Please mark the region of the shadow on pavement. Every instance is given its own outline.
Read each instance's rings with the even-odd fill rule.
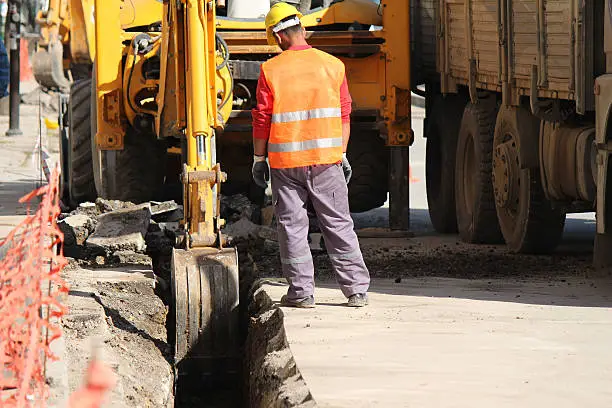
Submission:
[[[398,284],[389,279],[373,279],[370,291],[370,303],[376,302],[376,294],[381,294],[405,297],[411,299],[409,307],[414,307],[414,297],[457,299],[516,303],[546,306],[612,308],[612,278],[600,278],[592,280],[569,278],[551,280],[533,279],[506,279],[476,280],[441,278],[413,278],[403,279]],[[317,282],[317,287],[340,290],[335,283],[327,282]],[[343,306],[343,303],[327,302],[321,303],[317,302],[317,306]],[[392,307],[399,307],[396,299]]]
[[[21,215],[25,214],[26,205],[18,203],[20,198],[37,188],[38,185],[36,181],[28,180],[16,180],[18,181],[0,182],[0,216],[8,216]]]

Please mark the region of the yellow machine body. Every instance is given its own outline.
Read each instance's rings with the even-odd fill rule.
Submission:
[[[68,3],[55,0],[52,8],[45,15],[48,49],[52,43],[70,45],[70,54],[64,54],[64,69],[77,63],[91,62],[91,119],[93,176],[98,195],[120,199],[132,190],[146,189],[154,184],[121,184],[128,177],[159,172],[159,146],[163,147],[164,157],[178,158],[180,163],[176,171],[182,186],[184,218],[173,256],[172,283],[177,327],[175,350],[178,364],[194,358],[199,361],[233,360],[238,351],[232,347],[222,350],[196,347],[198,335],[214,340],[211,344],[224,344],[235,334],[238,297],[238,262],[235,250],[225,248],[220,211],[220,190],[228,175],[221,171],[221,163],[232,179],[241,174],[251,183],[250,167],[252,156],[250,118],[260,64],[281,51],[278,47],[267,45],[264,20],[239,20],[216,16],[215,2],[200,0],[183,0],[163,2],[156,0],[72,0]],[[344,61],[353,102],[353,118],[356,126],[371,132],[370,140],[381,144],[380,134],[386,139],[386,145],[406,149],[411,142],[410,119],[409,37],[390,39],[391,34],[379,28],[384,22],[381,9],[408,20],[408,4],[388,0],[378,5],[369,0],[346,0],[304,15],[303,21],[310,45],[340,57]],[[396,168],[407,175],[408,162]],[[213,373],[217,365],[212,364],[205,371]],[[403,64],[391,69],[392,63]]]

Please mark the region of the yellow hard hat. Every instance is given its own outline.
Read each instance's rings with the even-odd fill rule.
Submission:
[[[279,2],[272,5],[271,9],[266,16],[265,21],[267,37],[267,41],[269,45],[276,45],[273,33],[273,28],[279,24],[283,20],[292,16],[296,16],[299,21],[303,16],[295,7],[287,3],[283,2]]]

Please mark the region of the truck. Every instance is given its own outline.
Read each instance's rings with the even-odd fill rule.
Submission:
[[[458,232],[464,242],[486,244],[505,243],[512,252],[545,253],[554,250],[562,236],[566,213],[596,212],[595,263],[600,266],[610,265],[612,237],[612,180],[610,176],[611,131],[609,119],[612,102],[610,53],[612,49],[611,1],[601,0],[420,0],[411,2],[410,30],[412,58],[412,89],[426,97],[426,179],[430,218],[436,230],[443,233]]]
[[[42,36],[34,64],[35,76],[43,86],[60,90],[60,145],[64,200],[73,205],[100,197],[138,202],[169,197],[181,202],[185,211],[172,256],[170,321],[174,322],[174,359],[178,374],[195,371],[210,379],[236,374],[240,365],[238,349],[239,276],[237,251],[226,245],[220,208],[221,194],[247,193],[254,202],[261,202],[265,192],[251,182],[252,151],[250,110],[255,104],[256,85],[262,63],[282,51],[267,44],[264,17],[270,1],[140,0],[49,0],[49,6],[38,15]],[[382,205],[390,194],[391,227],[402,229],[408,226],[408,147],[412,139],[410,114],[409,43],[398,37],[387,37],[383,27],[391,19],[408,24],[408,2],[349,0],[330,3],[313,1],[299,3],[305,13],[302,19],[310,44],[339,57],[345,63],[349,85],[354,102],[348,154],[355,171],[348,190],[353,211],[363,211]]]

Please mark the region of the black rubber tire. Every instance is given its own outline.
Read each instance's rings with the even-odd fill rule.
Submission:
[[[440,233],[457,233],[457,222],[455,204],[455,193],[454,178],[457,141],[462,114],[467,100],[459,95],[450,95],[446,97],[438,95],[433,97],[431,112],[425,123],[425,135],[427,139],[426,152],[426,186],[429,214],[434,229]]]
[[[388,152],[384,140],[380,138],[378,131],[359,131],[352,129],[347,152],[347,157],[351,165],[353,173],[348,186],[349,207],[351,212],[358,213],[381,207],[387,200],[389,187],[388,172]]]
[[[166,164],[167,150],[165,141],[156,139],[154,135],[143,134],[137,132],[128,126],[124,139],[124,149],[115,151],[103,150],[98,149],[95,140],[97,131],[96,100],[91,92],[91,119],[90,149],[93,166],[93,179],[97,193],[101,198],[142,203],[163,196],[163,185],[166,172]],[[95,84],[95,70],[92,76],[92,84]]]
[[[165,176],[166,148],[163,142],[156,139],[152,135],[140,134],[129,128],[124,139],[124,149],[116,151],[100,151],[101,167],[99,177],[101,188],[98,193],[102,198],[140,203],[150,201],[163,196],[163,185]]]
[[[496,200],[496,208],[500,228],[508,248],[514,252],[521,253],[542,254],[552,252],[561,240],[565,222],[565,213],[560,209],[554,208],[546,198],[541,184],[541,180],[538,168],[528,168],[520,169],[520,159],[516,158],[515,162],[517,174],[518,186],[515,210],[509,209]],[[496,123],[494,138],[494,154],[493,165],[498,165],[497,161],[501,160],[495,151],[501,144],[510,142],[516,152],[520,152],[521,144],[521,138],[538,137],[539,133],[539,120],[532,115],[526,107],[502,107],[499,111]],[[500,189],[500,181],[495,179],[495,171],[493,181],[497,196]]]
[[[82,202],[96,200],[90,141],[91,134],[90,113],[91,79],[74,82],[71,86],[68,113],[68,124],[69,128],[68,145],[68,155],[66,176],[70,205],[75,206]]]
[[[477,104],[469,103],[465,108],[458,137],[456,158],[455,177],[455,191],[457,224],[460,237],[464,242],[479,244],[496,244],[503,243],[503,239],[497,218],[492,180],[493,143],[495,126],[499,105],[494,95],[489,95],[479,100]]]

